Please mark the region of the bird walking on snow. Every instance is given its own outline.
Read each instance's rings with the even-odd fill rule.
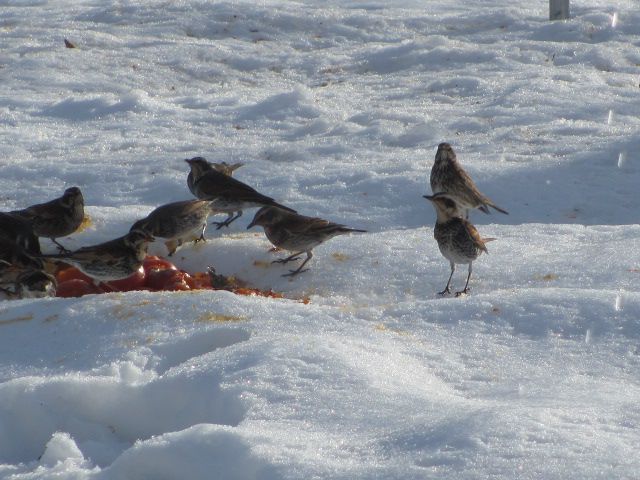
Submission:
[[[487,197],[480,192],[471,178],[458,162],[454,151],[450,144],[446,143],[441,143],[438,148],[430,176],[430,183],[433,194],[441,193],[445,193],[455,200],[458,206],[466,211],[466,218],[468,218],[468,211],[478,208],[485,213],[490,213],[488,206],[504,214],[508,214],[508,212],[497,206]]]
[[[483,239],[473,225],[468,221],[460,216],[460,211],[454,199],[449,194],[439,193],[432,196],[427,195],[423,197],[431,201],[436,211],[437,218],[434,230],[434,235],[441,253],[450,263],[451,272],[444,290],[438,293],[442,295],[450,293],[450,285],[455,269],[455,264],[468,264],[468,273],[464,289],[456,292],[456,296],[467,294],[469,290],[468,286],[472,271],[472,263],[482,252],[487,253],[486,243],[495,239],[491,238]]]
[[[217,211],[227,213],[228,217],[222,222],[216,222],[218,229],[229,225],[241,216],[244,209],[272,205],[286,210],[293,211],[289,208],[277,203],[271,198],[261,194],[251,187],[242,182],[211,167],[203,157],[197,157],[184,160],[190,165],[193,181],[192,191],[199,199],[212,201],[213,208]]]
[[[205,241],[204,233],[207,225],[207,220],[212,211],[210,201],[202,200],[188,200],[166,204],[155,209],[146,217],[132,224],[131,231],[138,229],[146,232],[152,237],[165,239],[165,244],[168,250],[168,255],[170,256],[186,241]]]
[[[87,275],[98,281],[103,282],[125,278],[133,274],[141,267],[147,251],[148,244],[155,239],[142,229],[134,229],[124,236],[96,245],[83,247],[72,252],[57,254],[45,255],[41,257],[56,262],[66,263],[76,267]]]
[[[27,220],[31,225],[35,234],[39,237],[44,237],[49,238],[59,247],[60,251],[69,251],[56,240],[57,238],[69,235],[76,231],[81,224],[84,218],[84,200],[81,192],[78,187],[72,187],[67,189],[61,197],[45,203],[34,205],[24,209],[11,212],[14,215],[19,216]]]
[[[285,264],[291,261],[297,260],[302,253],[306,253],[307,257],[298,268],[283,276],[294,276],[309,269],[302,269],[312,257],[312,249],[335,236],[355,232],[366,232],[366,230],[354,229],[319,218],[304,216],[272,206],[266,206],[259,209],[247,229],[256,225],[263,226],[266,236],[273,245],[295,253],[288,257],[271,262]]]

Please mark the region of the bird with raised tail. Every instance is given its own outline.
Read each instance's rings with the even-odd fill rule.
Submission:
[[[468,210],[479,209],[485,213],[490,213],[489,208],[490,207],[504,214],[508,214],[508,212],[498,206],[491,200],[480,192],[474,182],[457,160],[456,154],[450,144],[446,143],[441,143],[438,147],[430,176],[430,184],[433,194],[445,193],[455,200],[459,207],[465,211],[465,218],[468,218]]]

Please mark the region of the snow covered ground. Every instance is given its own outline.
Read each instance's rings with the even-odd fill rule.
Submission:
[[[208,230],[208,242],[178,251],[177,265],[192,272],[213,264],[219,272],[286,294],[287,300],[237,296],[227,292],[118,293],[78,298],[4,301],[0,311],[0,479],[335,479],[636,478],[640,469],[640,225],[640,14],[635,1],[572,1],[572,20],[549,23],[547,2],[511,1],[210,1],[0,0],[0,209],[8,210],[55,198],[72,184],[82,188],[93,227],[62,241],[72,249],[126,233],[131,223],[162,203],[189,198],[184,158],[202,155],[212,161],[246,162],[235,176],[296,210],[369,230],[367,234],[336,238],[315,249],[310,271],[287,280],[261,230],[244,230],[254,212],[249,211],[226,231]],[[475,264],[469,297],[439,298],[450,270],[433,240],[434,209],[423,199],[436,145],[448,140],[480,188],[511,215],[473,213],[472,219],[483,236],[498,238]],[[465,268],[459,268],[453,286],[462,286]],[[79,48],[64,48],[65,37]]]

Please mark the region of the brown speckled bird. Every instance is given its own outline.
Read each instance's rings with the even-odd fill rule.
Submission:
[[[447,194],[439,193],[432,196],[425,195],[424,197],[433,203],[437,217],[434,229],[434,235],[441,253],[450,263],[451,272],[444,290],[438,294],[450,293],[450,285],[455,269],[455,264],[468,264],[468,274],[464,289],[456,292],[456,296],[468,293],[468,286],[472,271],[472,262],[483,252],[488,253],[485,243],[495,239],[489,238],[483,239],[473,225],[465,219],[460,217],[460,211],[454,199]]]
[[[282,276],[294,276],[309,269],[302,269],[312,257],[312,249],[335,236],[355,232],[367,232],[364,230],[354,229],[319,218],[304,216],[272,206],[266,206],[259,209],[247,229],[256,225],[263,226],[266,235],[270,242],[277,247],[294,252],[291,256],[272,262],[285,264],[291,261],[297,260],[302,253],[306,253],[307,257],[298,268]]]
[[[501,213],[508,214],[508,212],[497,206],[488,198],[479,191],[474,182],[458,162],[454,151],[450,144],[446,143],[441,143],[438,148],[430,176],[430,183],[433,194],[442,193],[446,193],[452,197],[462,210],[463,208],[466,212],[464,217],[468,219],[468,211],[478,208],[485,213],[490,213],[488,206],[493,208]]]
[[[87,275],[98,281],[103,282],[125,278],[137,271],[141,266],[146,254],[149,242],[155,239],[142,229],[134,229],[127,234],[107,242],[91,246],[86,246],[72,252],[53,255],[45,255],[41,257],[57,262],[66,263],[76,267]]]
[[[0,260],[0,291],[6,294],[8,298],[38,298],[54,296],[56,295],[57,282],[54,276],[39,268],[27,267],[16,265]]]
[[[212,211],[210,201],[202,200],[188,200],[166,204],[155,209],[146,217],[134,223],[130,230],[140,229],[145,231],[151,236],[164,239],[168,251],[170,257],[184,242],[191,241],[197,242],[201,240],[205,241],[204,233],[207,225],[207,220]]]
[[[266,205],[273,205],[283,209],[293,211],[287,207],[279,204],[271,198],[261,194],[251,187],[230,176],[211,168],[206,160],[201,157],[184,160],[189,164],[193,178],[193,192],[197,198],[212,201],[216,211],[227,213],[228,217],[222,222],[214,222],[219,229],[230,224],[241,216],[243,209],[259,207]]]
[[[42,259],[35,256],[40,252],[30,252],[15,242],[5,238],[0,238],[0,291],[4,292],[9,298],[28,298],[50,296],[55,295],[56,283],[55,278],[45,271]]]
[[[39,237],[44,237],[49,238],[59,247],[60,251],[69,251],[55,240],[57,238],[69,235],[76,231],[81,224],[84,218],[84,202],[82,194],[78,187],[72,187],[67,189],[61,197],[45,203],[34,205],[22,210],[18,210],[11,213],[27,220],[31,225],[35,234]]]

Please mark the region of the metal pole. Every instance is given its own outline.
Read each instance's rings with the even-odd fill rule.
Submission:
[[[549,0],[549,16],[550,20],[563,20],[569,18],[569,0]]]

